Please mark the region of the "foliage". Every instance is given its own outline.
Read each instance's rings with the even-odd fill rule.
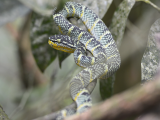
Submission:
[[[151,26],[150,31],[148,36],[148,40],[147,47],[144,54],[141,62],[142,78],[142,82],[146,82],[148,80],[152,80],[155,75],[156,74],[160,59],[159,51],[156,45],[156,33],[157,35],[160,31],[160,19],[156,20],[158,21],[154,21],[156,22]]]

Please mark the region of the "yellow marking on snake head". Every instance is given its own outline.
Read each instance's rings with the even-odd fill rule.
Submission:
[[[68,31],[68,32],[69,37],[71,32],[74,28],[74,27],[75,26],[70,27]]]
[[[48,40],[48,44],[51,45],[52,45],[52,41]]]
[[[52,47],[55,48],[53,47],[57,47],[57,44],[52,42],[53,41],[48,40],[48,44]]]
[[[62,46],[64,47],[61,46],[57,46],[60,48],[57,50],[60,50],[64,52],[71,53],[75,52],[74,51],[74,49],[66,47]]]
[[[78,37],[78,40],[80,40],[80,39],[83,34],[83,32],[81,32]]]
[[[49,39],[48,43],[52,48],[62,51],[70,53],[73,53],[74,51],[74,49],[66,47],[67,46],[61,46],[55,43],[50,40]],[[58,39],[57,38],[57,40],[58,40]]]

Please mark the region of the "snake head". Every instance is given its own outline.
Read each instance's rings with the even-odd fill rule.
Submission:
[[[61,35],[55,35],[50,37],[49,38],[48,43],[52,48],[62,51],[70,53],[73,53],[75,51],[76,47],[75,47],[73,42],[69,36]]]

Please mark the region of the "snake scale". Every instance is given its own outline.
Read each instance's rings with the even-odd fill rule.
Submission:
[[[49,42],[48,40],[49,45],[55,49],[74,54],[74,58],[77,65],[83,67],[84,69],[75,76],[70,82],[70,93],[72,98],[75,102],[77,107],[76,112],[75,110],[71,110],[67,108],[60,111],[57,115],[56,119],[62,119],[65,117],[75,113],[75,112],[80,113],[84,112],[86,110],[92,106],[92,101],[90,95],[96,83],[95,80],[98,78],[105,79],[107,78],[115,72],[120,66],[121,61],[119,52],[110,32],[106,26],[103,22],[93,11],[86,7],[78,3],[72,2],[67,2],[64,7],[61,11],[55,14],[53,14],[53,18],[55,23],[58,27],[62,35],[56,35],[49,37]],[[88,32],[70,23],[66,18],[68,18],[69,17],[76,17],[82,20],[82,21],[87,28]],[[86,51],[88,51],[94,56],[86,56]],[[89,87],[91,83],[93,83],[91,87],[89,89]]]

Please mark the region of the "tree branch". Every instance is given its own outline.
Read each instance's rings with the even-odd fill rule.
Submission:
[[[160,8],[153,3],[149,0],[135,0],[138,1],[142,1],[146,3],[151,5],[153,7],[159,11],[160,11]]]
[[[109,120],[118,120],[127,118],[128,116],[133,117],[131,116],[139,115],[144,112],[150,108],[154,107],[154,106],[158,105],[158,104],[160,100],[160,74],[155,80],[154,82],[147,83],[143,86],[137,86],[127,91],[120,94],[116,95],[102,103],[98,105],[93,106],[91,109],[79,115],[76,115],[66,118],[66,120],[104,120],[102,119]]]
[[[46,77],[44,75],[40,70],[36,64],[36,63],[31,50],[31,46],[29,36],[30,27],[30,23],[31,13],[28,14],[30,15],[27,15],[26,21],[24,23],[21,30],[20,29],[20,33],[18,39],[18,43],[20,59],[22,66],[22,79],[24,83],[24,85],[28,87],[29,86],[33,85],[33,83],[37,85],[44,85],[42,84],[48,81]]]
[[[142,86],[138,85],[120,94],[115,95],[109,99],[99,104],[92,107],[92,108],[85,112],[79,115],[74,115],[66,118],[66,120],[118,120],[123,120],[128,117],[138,116],[139,115],[147,111],[151,108],[153,108],[159,104],[160,98],[160,74],[158,74],[152,82],[149,82]],[[37,120],[50,120],[54,119],[55,116],[53,115],[56,113],[53,113],[40,118],[34,119]]]

